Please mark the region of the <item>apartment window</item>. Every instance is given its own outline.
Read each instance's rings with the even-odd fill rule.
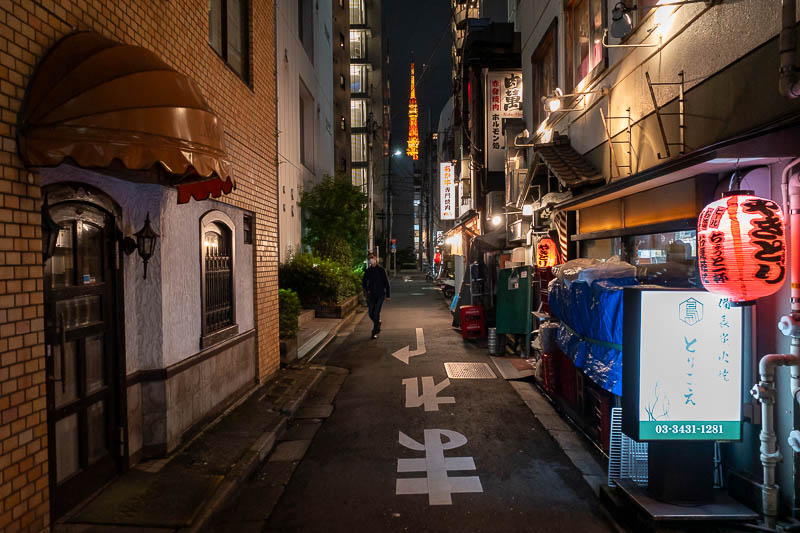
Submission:
[[[350,21],[350,25],[364,25],[365,23],[364,0],[349,0]]]
[[[208,0],[209,36],[209,44],[236,74],[246,82],[248,78],[249,45],[249,2],[245,0]]]
[[[360,128],[367,127],[367,100],[363,99],[351,99],[351,128]]]
[[[567,86],[573,89],[598,69],[603,68],[604,52],[602,41],[604,22],[605,0],[575,0],[567,7],[567,49]]]
[[[367,162],[367,153],[368,149],[367,140],[367,133],[357,133],[351,135],[351,162],[356,163]]]
[[[298,122],[299,126],[299,138],[300,158],[303,165],[308,169],[313,171],[313,151],[314,99],[301,79],[299,93],[299,118]]]
[[[233,282],[234,262],[233,222],[227,215],[218,211],[211,211],[201,218],[202,290],[202,330],[201,347],[209,346],[236,334]]]
[[[253,244],[253,217],[250,215],[243,215],[243,240],[244,244]]]
[[[362,191],[366,191],[367,185],[367,168],[352,168],[352,184],[357,187],[361,188]]]
[[[298,36],[310,60],[313,62],[314,58],[314,52],[313,43],[314,39],[313,30],[313,4],[312,0],[298,0]]]
[[[350,30],[350,58],[356,60],[366,58],[366,32],[359,30]]]
[[[351,93],[363,93],[367,92],[367,72],[366,65],[350,65],[350,85]]]
[[[554,21],[535,51],[532,57],[533,91],[533,110],[536,124],[540,123],[547,117],[543,106],[542,99],[552,93],[557,86],[558,82],[557,33],[557,22]]]

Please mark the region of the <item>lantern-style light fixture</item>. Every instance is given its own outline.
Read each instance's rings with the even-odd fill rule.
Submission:
[[[147,278],[147,266],[148,262],[152,257],[154,253],[156,244],[159,234],[154,231],[151,225],[148,211],[145,223],[141,230],[134,234],[135,240],[130,237],[126,237],[123,242],[123,249],[129,256],[134,250],[138,250],[138,254],[142,258],[144,265],[144,272],[143,279]]]
[[[537,242],[536,253],[536,265],[540,268],[548,268],[556,265],[558,261],[558,249],[556,244],[552,238],[544,237]]]
[[[759,298],[773,294],[781,288],[785,279],[786,263],[786,242],[784,216],[780,206],[772,200],[754,196],[753,191],[731,191],[718,200],[706,206],[699,215],[697,230],[697,257],[701,282],[708,291],[727,297],[732,305],[749,305]]]
[[[42,250],[43,256],[43,261],[45,261],[54,255],[58,238],[61,228],[54,220],[50,214],[49,209],[47,196],[45,195],[41,209],[42,235],[43,246]]]

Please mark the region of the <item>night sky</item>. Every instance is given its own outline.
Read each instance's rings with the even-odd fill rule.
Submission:
[[[392,150],[399,149],[405,154],[408,132],[408,103],[410,84],[410,64],[412,52],[414,57],[417,83],[417,98],[419,109],[419,124],[420,134],[425,129],[430,111],[430,128],[436,128],[440,112],[451,95],[450,52],[452,41],[450,30],[450,0],[383,0],[386,31],[389,41],[391,102]],[[486,16],[497,22],[506,22],[506,0],[485,0]],[[404,155],[394,158],[392,173],[397,176],[410,176],[412,172],[411,160]]]

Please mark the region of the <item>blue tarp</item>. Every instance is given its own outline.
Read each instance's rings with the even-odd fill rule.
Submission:
[[[582,281],[573,281],[568,288],[561,280],[554,282],[549,294],[549,305],[552,312],[562,322],[556,339],[560,348],[584,374],[602,388],[618,396],[622,396],[622,362],[623,290],[624,286],[639,285],[633,277],[608,280],[596,280],[590,285]]]

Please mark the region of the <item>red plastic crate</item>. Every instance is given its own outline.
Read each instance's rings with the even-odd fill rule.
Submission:
[[[478,305],[466,305],[459,308],[462,338],[467,339],[482,338],[486,337],[486,329],[484,315],[482,306]]]

